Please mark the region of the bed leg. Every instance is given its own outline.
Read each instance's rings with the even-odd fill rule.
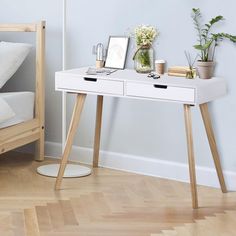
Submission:
[[[44,127],[42,127],[42,129],[40,133],[40,136],[39,140],[36,141],[35,150],[35,160],[38,161],[44,161],[44,152],[45,146],[44,148],[45,142],[45,140],[44,135],[45,137],[44,131]]]

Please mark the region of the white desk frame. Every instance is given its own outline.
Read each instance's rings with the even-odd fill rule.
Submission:
[[[86,75],[87,67],[73,70],[64,71],[60,72],[56,72],[56,90],[66,92],[77,94],[77,98],[75,103],[67,138],[65,148],[61,162],[60,169],[57,178],[55,188],[60,189],[63,176],[72,146],[74,137],[76,133],[87,94],[97,95],[97,103],[96,122],[94,144],[93,167],[98,167],[99,161],[100,138],[102,122],[103,96],[109,96],[147,100],[152,100],[166,102],[173,102],[183,104],[184,108],[184,112],[188,153],[188,158],[192,199],[192,205],[194,209],[198,208],[198,202],[196,178],[193,142],[192,125],[191,110],[191,106],[199,105],[201,112],[216,169],[220,184],[223,193],[227,192],[216,143],[208,109],[208,103],[226,94],[226,84],[224,80],[220,78],[213,78],[209,80],[177,78],[165,76],[157,80],[147,78],[147,75],[137,73],[133,70],[128,70],[118,71],[110,75]]]

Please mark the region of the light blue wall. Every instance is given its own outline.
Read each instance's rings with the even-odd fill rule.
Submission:
[[[236,5],[235,1],[207,0],[149,0],[145,1],[137,0],[102,0],[98,1],[90,0],[68,0],[68,68],[71,68],[93,64],[95,59],[91,52],[92,45],[99,42],[107,43],[109,35],[121,35],[127,33],[128,29],[142,23],[154,25],[160,30],[161,34],[155,47],[157,58],[162,58],[168,60],[168,65],[182,65],[187,63],[184,54],[184,49],[194,53],[192,46],[196,40],[196,36],[190,16],[192,7],[200,7],[206,20],[218,14],[222,14],[227,20],[216,28],[236,35],[236,18],[235,11]],[[113,98],[105,98],[104,121],[102,139],[102,148],[106,150],[131,154],[173,161],[186,162],[186,146],[184,129],[183,110],[181,105],[117,99]],[[35,1],[25,0],[17,1],[1,0],[0,17],[0,22],[25,22],[43,19],[47,20],[47,56],[46,111],[47,141],[61,142],[60,94],[54,91],[54,71],[61,69],[61,26],[62,16],[61,1],[55,0],[41,0]],[[216,57],[217,62],[216,75],[222,76],[227,80],[229,88],[229,95],[213,103],[209,108],[214,117],[213,121],[224,169],[236,171],[236,92],[235,68],[236,64],[236,47],[226,41],[218,50]],[[206,137],[198,108],[193,108],[193,114],[196,156],[198,164],[204,166],[212,166],[209,149],[206,143]],[[94,119],[95,113],[95,97],[89,97],[86,102],[86,107],[82,117],[79,134],[75,144],[86,147],[91,147],[93,142]],[[30,70],[29,65],[25,63],[24,67],[18,74],[15,79],[11,81],[10,86],[25,86],[26,82],[19,82],[20,78],[25,69]],[[134,49],[131,44],[129,55],[128,67],[133,68],[132,56]],[[71,111],[73,98],[68,98],[68,115]]]

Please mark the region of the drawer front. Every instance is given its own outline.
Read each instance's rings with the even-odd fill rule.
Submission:
[[[82,92],[102,93],[106,94],[123,95],[124,93],[124,89],[123,82],[121,81],[108,80],[98,79],[87,77],[83,77],[67,76],[63,76],[59,75],[61,76],[56,76],[56,89],[62,89],[69,90],[77,92],[81,91]]]
[[[173,101],[194,103],[195,101],[195,89],[193,88],[187,88],[171,86],[162,85],[158,85],[139,83],[127,82],[126,90],[127,96],[136,97],[148,98],[153,99],[157,99],[168,100]]]

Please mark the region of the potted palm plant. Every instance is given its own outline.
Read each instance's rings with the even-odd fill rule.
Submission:
[[[236,36],[225,33],[211,33],[212,27],[217,23],[225,19],[220,15],[213,18],[207,23],[203,25],[201,23],[202,17],[201,12],[199,8],[193,8],[192,11],[192,18],[196,29],[198,33],[198,44],[193,46],[195,47],[194,48],[200,51],[200,59],[197,63],[197,68],[199,76],[202,79],[208,79],[212,77],[214,72],[214,65],[215,67],[214,59],[216,47],[218,46],[220,41],[227,39],[233,42],[234,43],[236,43]]]

